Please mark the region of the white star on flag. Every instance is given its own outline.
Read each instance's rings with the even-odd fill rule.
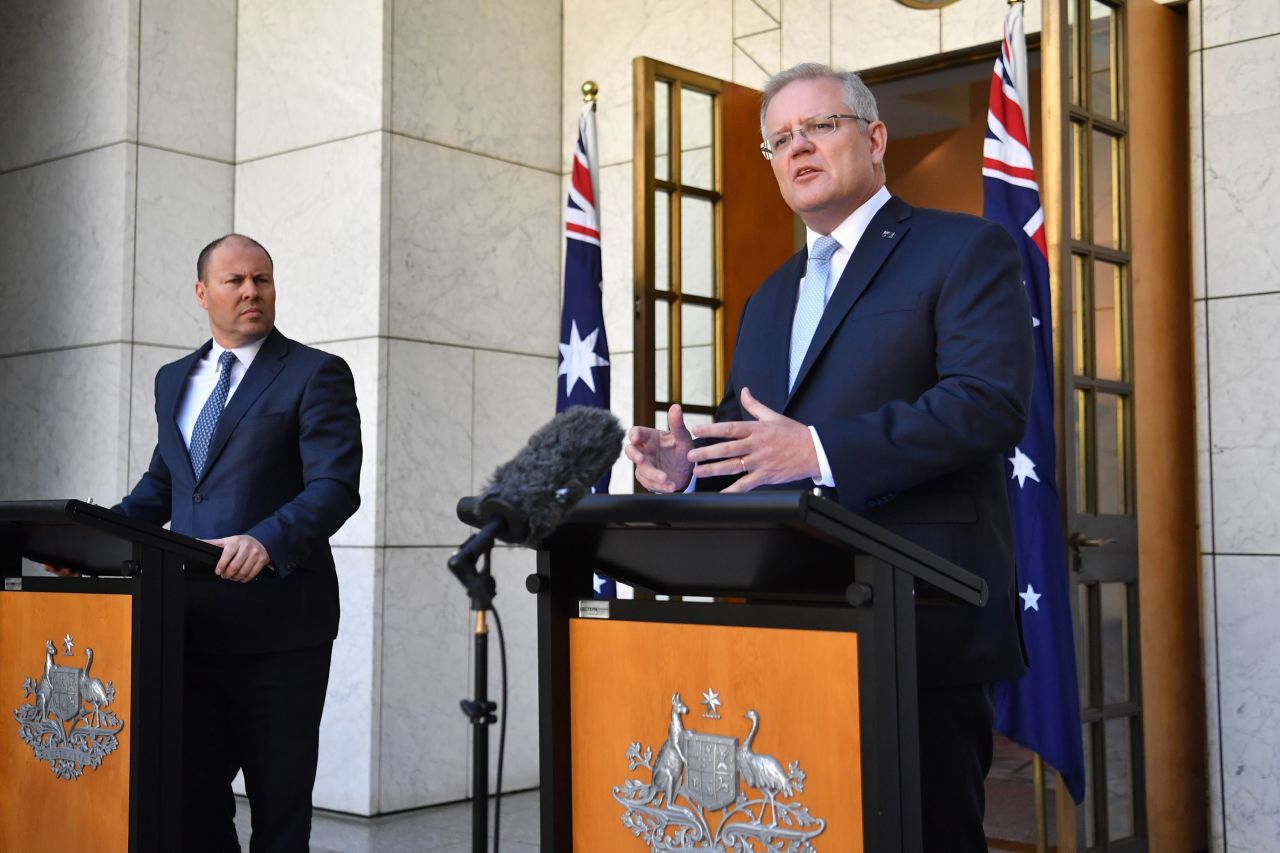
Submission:
[[[1024,600],[1024,611],[1029,610],[1039,610],[1038,602],[1042,595],[1036,592],[1030,583],[1028,583],[1026,591],[1018,594]]]
[[[575,321],[571,326],[570,341],[559,344],[561,360],[558,376],[566,376],[566,396],[570,394],[578,381],[584,382],[593,393],[596,389],[591,368],[609,365],[609,361],[599,356],[595,351],[596,340],[600,331],[597,327],[584,339],[580,337]]]
[[[599,593],[607,579],[597,574],[593,574],[593,588],[595,593]]]
[[[1015,448],[1015,456],[1007,459],[1012,463],[1013,469],[1011,479],[1018,479],[1020,489],[1024,487],[1027,477],[1039,483],[1040,479],[1035,472],[1035,463],[1018,448]]]

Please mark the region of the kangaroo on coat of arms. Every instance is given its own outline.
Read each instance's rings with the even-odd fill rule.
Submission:
[[[626,809],[621,822],[654,853],[693,850],[745,853],[768,851],[780,853],[817,853],[811,841],[825,830],[825,820],[813,817],[802,804],[777,800],[804,791],[805,774],[794,760],[786,769],[773,757],[752,750],[761,717],[753,708],[744,715],[751,727],[740,745],[737,738],[705,734],[684,728],[682,716],[689,711],[676,692],[672,697],[668,736],[655,759],[651,748],[632,741],[625,753],[631,772],[642,766],[650,771],[649,782],[633,778],[613,788],[613,798]],[[707,812],[721,812],[713,828]]]
[[[47,761],[57,778],[73,780],[82,775],[85,766],[96,768],[119,746],[118,735],[125,723],[109,708],[115,697],[114,686],[88,674],[93,662],[93,648],[85,648],[83,667],[58,665],[54,643],[47,639],[43,672],[39,678],[26,678],[23,684],[24,698],[34,698],[32,702],[24,701],[13,713],[19,725],[19,737],[31,747],[38,762]],[[72,657],[73,640],[68,635],[63,641],[66,657]]]

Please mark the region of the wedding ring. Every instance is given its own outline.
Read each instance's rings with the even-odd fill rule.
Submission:
[[[745,461],[745,457],[739,456],[738,460],[741,466],[741,473],[744,474],[748,473],[747,465]]]

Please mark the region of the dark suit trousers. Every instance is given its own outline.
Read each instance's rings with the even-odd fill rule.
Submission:
[[[184,789],[183,832],[185,853],[238,853],[240,849],[234,824],[235,804],[231,784],[237,772],[243,768],[252,817],[251,853],[308,853],[311,822],[311,798],[317,766],[319,726],[327,687],[332,643],[297,650],[251,655],[219,656],[187,655],[184,688]]]
[[[922,816],[925,853],[964,853],[987,850],[983,825],[985,802],[985,778],[992,764],[994,712],[992,692],[990,685],[965,685],[956,687],[920,688],[919,694]]]

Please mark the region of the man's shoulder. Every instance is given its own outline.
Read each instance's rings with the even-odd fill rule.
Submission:
[[[967,213],[924,207],[911,206],[911,214],[915,225],[923,229],[942,231],[963,235],[972,234],[991,227],[999,227],[995,222]]]

